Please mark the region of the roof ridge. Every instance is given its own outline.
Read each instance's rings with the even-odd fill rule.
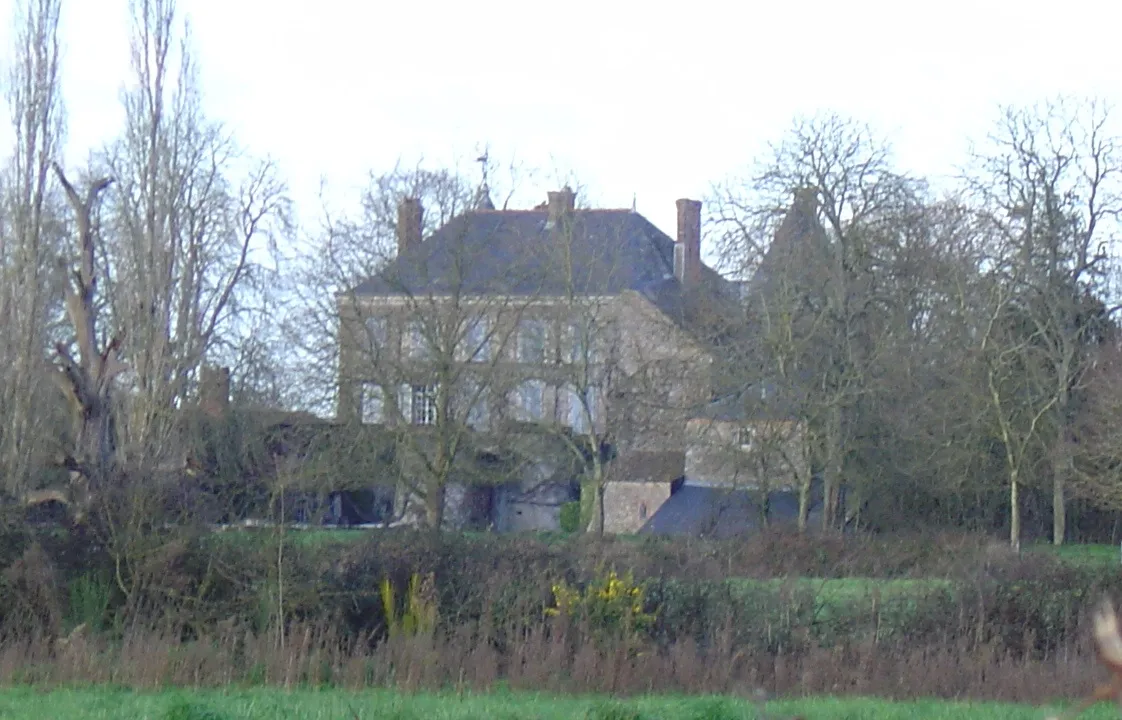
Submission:
[[[473,209],[464,214],[510,214],[523,213],[528,214],[532,213],[543,214],[548,214],[549,210],[546,208],[517,208],[513,209]],[[631,214],[634,212],[629,208],[575,208],[569,212],[578,213],[624,213]]]

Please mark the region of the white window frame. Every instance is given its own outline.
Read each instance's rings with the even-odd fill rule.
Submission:
[[[569,363],[580,363],[584,361],[585,347],[585,342],[584,329],[579,321],[573,321],[567,324],[565,342],[565,347],[562,357]]]
[[[410,425],[431,426],[436,424],[437,416],[437,398],[439,390],[439,385],[435,383],[429,384],[414,384],[410,386],[411,393],[410,410]]]
[[[362,424],[383,424],[385,420],[385,392],[381,385],[373,382],[366,382],[362,384],[360,405],[361,419]]]

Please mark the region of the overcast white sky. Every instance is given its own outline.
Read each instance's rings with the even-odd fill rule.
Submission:
[[[493,157],[547,169],[520,204],[533,204],[570,172],[588,185],[599,206],[629,207],[635,195],[638,209],[666,231],[674,232],[675,198],[704,196],[711,184],[743,168],[786,129],[795,115],[829,108],[867,121],[894,141],[901,167],[930,176],[950,172],[963,155],[967,138],[984,135],[999,102],[1028,102],[1061,92],[1098,95],[1116,104],[1122,94],[1122,56],[1116,45],[1122,6],[1108,1],[1049,3],[945,0],[937,3],[851,1],[650,3],[577,0],[532,3],[508,1],[180,0],[180,11],[191,18],[209,114],[226,122],[251,151],[278,159],[305,221],[313,220],[320,178],[329,181],[335,202],[347,202],[370,169],[387,170],[398,158],[470,165],[478,147],[489,143]],[[128,69],[127,0],[64,0],[65,91],[69,122],[68,162],[74,166],[115,133],[120,120],[118,93]],[[12,0],[0,0],[0,18],[12,18]],[[8,22],[0,27],[6,47]]]

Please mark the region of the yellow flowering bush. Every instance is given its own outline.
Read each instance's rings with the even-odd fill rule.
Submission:
[[[655,614],[645,612],[644,588],[635,582],[630,572],[622,576],[613,570],[604,576],[593,580],[583,591],[562,581],[552,585],[553,604],[545,609],[546,614],[554,617],[563,616],[580,620],[587,620],[591,629],[603,633],[621,633],[628,635],[651,628],[656,618]]]
[[[434,578],[432,574],[421,576],[415,573],[410,576],[404,602],[400,609],[393,584],[388,577],[383,579],[381,587],[381,595],[388,633],[392,636],[400,634],[411,635],[433,632],[437,621],[437,602],[435,598]]]

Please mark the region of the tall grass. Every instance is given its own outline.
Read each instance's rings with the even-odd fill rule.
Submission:
[[[270,629],[259,634],[241,626],[189,640],[152,627],[127,628],[117,640],[105,634],[79,634],[63,645],[42,636],[0,642],[0,685],[66,686],[95,684],[137,689],[246,687],[264,685],[286,688],[386,688],[409,692],[445,690],[480,692],[504,689],[559,693],[610,693],[621,697],[657,692],[700,694],[762,692],[784,697],[820,695],[997,700],[1040,703],[1084,693],[1097,673],[1094,656],[1085,646],[1041,659],[1009,657],[987,646],[971,647],[953,643],[910,647],[905,643],[868,643],[786,652],[746,652],[731,641],[732,628],[706,648],[688,639],[665,646],[605,643],[602,636],[561,619],[506,628],[501,636],[482,624],[434,632],[392,635],[380,642],[349,642],[330,627],[294,624],[287,630],[288,643],[278,649]]]

